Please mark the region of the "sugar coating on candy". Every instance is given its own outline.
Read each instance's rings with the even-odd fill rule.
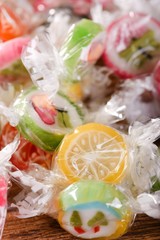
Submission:
[[[60,193],[59,198],[59,215],[58,220],[61,226],[66,230],[75,236],[82,238],[88,239],[102,237],[109,237],[109,239],[115,239],[115,237],[120,237],[126,230],[130,224],[131,218],[132,220],[132,215],[127,198],[115,187],[111,185],[106,184],[102,182],[91,180],[93,181],[80,181],[71,185]]]

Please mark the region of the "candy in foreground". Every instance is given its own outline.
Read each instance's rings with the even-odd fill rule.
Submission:
[[[132,213],[127,197],[114,186],[105,183],[100,181],[88,180],[84,181],[84,180],[75,183],[71,185],[66,189],[61,192],[59,196],[59,209],[58,220],[62,228],[63,228],[70,233],[75,236],[86,239],[90,239],[101,238],[105,240],[110,239],[114,239],[118,238],[126,232],[131,223],[132,217]]]
[[[77,127],[73,133],[66,135],[59,149],[57,160],[59,168],[71,182],[73,182],[82,179],[91,179],[102,180],[111,183],[119,182],[123,179],[127,165],[127,147],[124,139],[122,135],[117,131],[110,127],[101,124],[95,123],[90,123]]]
[[[110,24],[110,25],[107,29],[107,36],[104,56],[104,60],[107,66],[108,66],[114,70],[116,74],[124,78],[133,77],[136,75],[152,72],[156,64],[159,59],[160,49],[160,22],[153,18],[148,15],[142,14],[133,13],[133,14],[126,15]]]
[[[97,60],[101,55],[103,51],[104,47],[104,36],[103,27],[99,24],[95,23],[91,20],[85,19],[83,19],[77,23],[71,28],[65,41],[61,49],[60,53],[64,61],[64,64],[66,68],[68,74],[71,78],[76,79],[76,76],[79,70],[81,64],[85,62],[89,62],[93,63],[97,61]]]
[[[80,108],[76,105],[67,97],[61,93],[57,93],[52,102],[45,93],[39,90],[35,87],[31,87],[23,92],[16,100],[14,104],[14,108],[19,116],[19,121],[18,128],[23,136],[37,146],[45,150],[52,151],[57,148],[66,133],[72,132],[74,128],[82,124],[82,114]]]

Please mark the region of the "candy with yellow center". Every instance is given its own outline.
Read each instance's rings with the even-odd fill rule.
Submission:
[[[122,135],[117,131],[110,127],[96,123],[91,123],[77,127],[73,133],[68,135],[64,138],[62,143],[60,147],[57,159],[60,170],[65,174],[68,179],[72,182],[76,181],[80,179],[92,179],[101,180],[105,181],[109,183],[118,183],[123,179],[127,165],[127,147],[124,139]]]

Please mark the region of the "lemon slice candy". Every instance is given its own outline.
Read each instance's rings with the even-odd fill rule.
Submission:
[[[90,124],[83,125],[75,129],[74,133],[66,136],[63,141],[60,147],[57,159],[59,167],[66,176],[72,182],[77,181],[80,179],[92,179],[101,180],[105,181],[109,183],[116,183],[120,181],[124,176],[125,170],[127,166],[127,147],[122,135],[112,128],[107,126],[96,123],[88,123]]]

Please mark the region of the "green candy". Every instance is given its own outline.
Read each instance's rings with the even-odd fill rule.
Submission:
[[[132,214],[127,197],[115,186],[104,182],[93,180],[82,180],[74,183],[60,193],[58,200],[59,200],[59,211],[58,220],[61,226],[70,233],[75,236],[80,237],[86,239],[108,239],[107,237],[111,237],[110,239],[114,239],[124,234],[132,219]]]
[[[64,61],[64,64],[66,68],[67,72],[67,79],[69,79],[69,81],[74,80],[76,80],[75,77],[79,67],[81,65],[80,56],[82,52],[83,48],[87,47],[95,37],[102,33],[104,29],[101,25],[96,23],[91,20],[85,19],[83,19],[77,23],[71,28],[65,41],[60,51],[60,55],[61,55]]]
[[[124,194],[119,191],[115,186],[99,181],[93,180],[83,180],[75,183],[71,185],[63,191],[61,192],[59,197],[60,203],[60,205],[65,212],[68,209],[76,207],[77,205],[81,205],[89,203],[98,202],[106,204],[109,203],[113,202],[115,198],[119,200],[122,204],[122,208],[116,209],[117,213],[121,215],[122,213],[125,214],[126,212],[124,205],[128,201]],[[76,192],[76,196],[75,198],[73,194],[71,194],[72,192]]]
[[[56,149],[59,145],[65,135],[66,134],[72,132],[75,127],[83,123],[83,115],[80,108],[67,97],[61,93],[57,93],[52,104],[48,99],[47,95],[35,87],[31,87],[20,94],[14,103],[13,106],[16,112],[19,116],[19,123],[17,127],[20,132],[24,137],[37,146],[47,151],[52,151]]]

